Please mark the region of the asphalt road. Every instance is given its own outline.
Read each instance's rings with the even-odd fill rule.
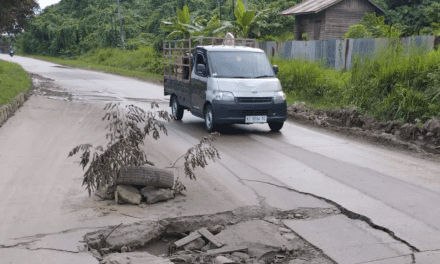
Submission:
[[[168,208],[151,207],[148,217],[159,218],[163,216],[216,212],[246,205],[269,206],[285,210],[297,208],[319,208],[338,207],[346,216],[359,220],[331,220],[319,223],[320,228],[310,228],[319,222],[304,221],[304,225],[285,223],[289,227],[340,263],[412,263],[413,259],[427,259],[428,263],[433,259],[440,259],[440,180],[440,164],[328,134],[319,133],[287,121],[280,133],[270,132],[267,124],[251,125],[234,125],[222,129],[220,138],[215,144],[221,155],[221,160],[197,172],[198,182],[183,179],[192,192],[184,202]],[[15,252],[21,248],[51,249],[66,239],[62,236],[69,230],[70,237],[80,238],[88,229],[121,223],[133,222],[139,219],[109,214],[101,218],[99,201],[88,196],[81,186],[81,168],[72,160],[66,159],[68,151],[76,144],[91,142],[103,144],[102,136],[101,109],[105,102],[114,101],[148,108],[151,101],[158,101],[162,108],[168,110],[168,97],[164,96],[162,86],[119,76],[70,68],[28,58],[0,55],[0,59],[17,62],[27,71],[53,80],[60,90],[71,94],[73,101],[65,101],[33,96],[0,130],[0,191],[2,198],[0,205],[0,256],[17,256],[10,263],[15,263],[26,254],[34,254],[34,251]],[[168,125],[169,135],[157,141],[151,140],[145,144],[159,165],[167,166],[208,133],[203,129],[203,120],[185,112],[183,120]],[[346,226],[354,224],[364,235],[375,237],[374,242],[345,245],[353,232]],[[77,243],[67,242],[65,252],[73,251]],[[379,244],[387,247],[383,254],[376,248],[371,244]],[[141,216],[145,214],[128,208],[127,212]],[[348,248],[351,258],[338,253]],[[50,234],[56,234],[58,238],[43,240]],[[337,237],[346,230],[349,237]],[[332,243],[322,243],[326,236]],[[358,251],[370,253],[362,255]]]

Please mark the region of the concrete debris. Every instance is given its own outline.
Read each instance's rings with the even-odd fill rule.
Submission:
[[[214,264],[224,264],[228,263],[229,264],[233,264],[237,263],[237,264],[240,262],[236,262],[227,258],[223,256],[217,256],[214,260]]]
[[[189,263],[193,263],[194,261],[194,256],[193,256],[190,254],[186,254],[184,255],[179,255],[171,258],[169,259],[173,261],[174,262],[178,262]]]
[[[202,249],[205,245],[206,243],[203,238],[200,237],[183,246],[184,249],[187,250],[198,250]]]
[[[276,217],[272,216],[266,216],[263,220],[268,222],[274,224],[278,225],[280,222]]]
[[[295,218],[303,218],[303,215],[299,214],[295,214]]]
[[[114,193],[116,189],[116,186],[114,185],[110,186],[108,185],[104,185],[96,190],[95,195],[96,195],[101,198],[107,200],[112,200],[115,198]]]
[[[90,249],[92,250],[90,251],[93,256],[94,257],[99,260],[101,261],[102,259],[102,257],[98,250],[94,249]]]
[[[226,228],[222,225],[216,225],[210,228],[207,229],[214,235],[217,235],[219,233]]]
[[[241,252],[235,252],[231,254],[231,255],[239,258],[245,260],[250,259],[250,256],[248,254]]]
[[[248,249],[248,247],[244,246],[234,246],[232,247],[225,247],[218,249],[209,250],[205,253],[208,255],[217,255],[229,253],[240,251],[247,251]]]
[[[175,198],[174,197],[174,192],[170,189],[160,188],[152,186],[148,186],[140,190],[142,194],[147,200],[147,204],[152,204],[156,203],[160,201],[164,201]]]
[[[124,247],[121,247],[121,251],[122,253],[127,252],[128,252],[128,248],[126,246],[122,246]]]
[[[116,189],[118,196],[118,198],[125,202],[132,204],[139,205],[142,199],[142,197],[138,190],[134,187],[129,185],[118,185]]]
[[[219,248],[220,247],[221,247],[225,244],[211,234],[206,228],[202,228],[196,231],[201,234],[201,235],[207,239],[214,245]]]
[[[294,217],[294,215],[292,214],[288,214],[287,217],[289,219],[293,219]]]

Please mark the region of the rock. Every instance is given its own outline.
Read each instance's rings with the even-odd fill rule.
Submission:
[[[360,121],[363,123],[362,128],[363,129],[367,130],[371,130],[373,128],[376,121],[373,117],[369,116],[368,116],[363,115],[359,116]]]
[[[208,229],[213,235],[215,235],[219,233],[226,228],[222,225],[217,225],[215,226],[214,226]]]
[[[435,135],[440,135],[440,118],[434,118],[429,120],[423,125],[422,130],[424,131],[433,133]]]
[[[301,214],[295,214],[295,218],[303,218],[303,215]]]
[[[293,219],[294,218],[293,214],[288,214],[287,217],[289,219]]]
[[[115,198],[115,194],[114,193],[116,189],[116,187],[115,185],[109,186],[110,185],[106,185],[102,187],[101,187],[96,190],[95,195],[96,195],[101,198],[107,200],[112,200]]]
[[[174,197],[174,192],[170,189],[159,188],[157,187],[152,186],[148,186],[140,190],[142,194],[147,200],[147,204],[152,204],[156,203],[160,201],[164,201],[175,198]]]
[[[201,251],[205,252],[211,249],[211,243],[210,242],[208,243],[204,246],[201,248]]]
[[[400,129],[400,135],[399,133],[400,138],[405,139],[403,140],[408,140],[414,137],[418,129],[417,125],[413,124],[404,124]]]
[[[118,194],[118,200],[120,199],[125,202],[132,204],[134,204],[139,205],[142,199],[142,197],[138,190],[134,187],[129,185],[118,185],[116,190]]]
[[[128,250],[127,246],[123,246],[122,248],[121,246],[121,253],[128,252]]]
[[[100,261],[102,260],[102,257],[98,250],[94,249],[91,249],[90,253],[91,252],[93,256],[94,257]]]
[[[109,254],[110,251],[109,248],[101,248],[101,253],[104,255]]]
[[[435,135],[431,132],[427,132],[426,135],[426,137],[431,137],[429,136]]]
[[[146,206],[146,204],[142,203],[140,203],[139,206],[141,208],[145,208]]]
[[[288,233],[293,232],[291,230],[286,228],[280,227],[278,230],[283,233]]]
[[[194,259],[194,257],[190,254],[186,254],[182,255],[179,255],[173,258],[172,260],[180,260],[185,263],[193,263]]]
[[[217,264],[221,264],[228,263],[232,264],[233,263],[238,263],[234,261],[227,258],[223,256],[217,256],[214,260],[214,262],[212,263]]]
[[[250,256],[248,254],[241,252],[235,252],[231,254],[232,256],[237,257],[241,259],[246,260],[250,259]]]
[[[199,238],[183,246],[184,249],[187,250],[198,250],[202,249],[205,245],[205,241],[201,238]]]

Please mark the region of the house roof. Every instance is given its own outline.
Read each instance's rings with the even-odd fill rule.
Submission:
[[[277,14],[280,16],[287,15],[291,15],[312,14],[317,13],[338,3],[342,1],[343,0],[306,0],[294,6],[279,13]],[[380,6],[379,6],[371,0],[365,0],[367,1],[383,13],[384,12]]]

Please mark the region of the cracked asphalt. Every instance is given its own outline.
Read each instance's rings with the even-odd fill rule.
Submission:
[[[68,152],[79,143],[104,144],[104,125],[101,120],[104,103],[114,101],[149,108],[150,101],[157,101],[163,109],[169,109],[161,86],[123,77],[64,67],[28,58],[0,55],[0,59],[18,62],[27,71],[53,80],[54,89],[69,94],[59,98],[35,94],[24,105],[0,130],[0,192],[2,196],[0,207],[0,263],[29,263],[40,258],[47,263],[97,263],[96,259],[83,252],[82,238],[87,232],[112,225],[133,223],[141,219],[147,220],[175,216],[206,214],[229,210],[242,206],[258,206],[283,210],[316,210],[323,213],[299,219],[284,220],[284,225],[321,250],[337,263],[439,263],[440,251],[440,164],[328,134],[319,133],[293,123],[286,123],[280,133],[271,133],[267,125],[235,125],[221,129],[222,135],[216,143],[222,159],[204,169],[196,171],[198,182],[182,179],[189,189],[188,197],[180,197],[171,202],[158,204],[143,208],[132,206],[115,206],[88,195],[81,185],[82,179],[78,159],[66,159]],[[169,134],[156,141],[148,140],[144,147],[158,166],[168,166],[201,138],[206,135],[202,120],[185,111],[184,120],[167,125]],[[336,209],[339,213],[325,213],[329,208]]]

